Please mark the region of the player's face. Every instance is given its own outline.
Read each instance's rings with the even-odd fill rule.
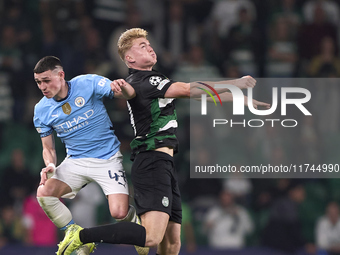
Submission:
[[[143,38],[138,38],[133,41],[133,46],[128,50],[126,54],[127,58],[128,61],[133,64],[134,67],[140,68],[142,69],[151,67],[155,65],[157,61],[157,56],[150,44],[150,43],[147,39]]]
[[[49,70],[42,73],[34,73],[34,77],[39,89],[40,89],[45,97],[49,98],[56,97],[56,99],[63,98],[61,94],[62,88],[65,83],[64,79],[64,75],[63,71],[53,70],[54,71]]]

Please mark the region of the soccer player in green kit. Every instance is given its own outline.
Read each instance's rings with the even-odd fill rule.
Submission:
[[[134,189],[134,196],[137,213],[141,217],[142,226],[129,222],[124,222],[92,228],[84,229],[75,235],[70,235],[60,246],[69,245],[64,254],[68,255],[75,249],[84,243],[101,242],[116,244],[131,244],[148,247],[157,246],[157,254],[167,255],[178,254],[180,250],[180,232],[182,216],[181,203],[181,198],[173,159],[173,155],[177,152],[178,142],[176,137],[177,119],[174,98],[188,98],[192,97],[199,98],[203,91],[196,88],[200,85],[197,81],[193,83],[175,82],[152,68],[157,63],[157,56],[147,39],[147,31],[140,28],[134,28],[124,32],[120,37],[118,43],[118,53],[129,69],[129,75],[125,80],[135,89],[135,97],[128,99],[128,107],[131,119],[131,123],[135,133],[135,137],[131,143],[133,165],[131,172],[132,182]],[[234,85],[241,89],[255,86],[256,80],[249,75],[235,80],[227,80],[228,84]],[[222,101],[232,101],[232,94],[226,89],[216,89]],[[263,106],[269,108],[269,104],[253,100],[254,107]],[[212,86],[218,82],[211,83],[204,82]]]

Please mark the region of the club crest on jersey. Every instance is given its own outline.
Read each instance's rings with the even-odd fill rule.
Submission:
[[[78,107],[83,107],[85,103],[85,99],[82,97],[77,97],[75,100],[75,105]]]
[[[164,196],[162,200],[162,203],[164,207],[168,207],[169,205],[169,198]]]
[[[151,85],[156,86],[163,80],[162,77],[158,76],[153,76],[149,78],[149,81]]]
[[[62,109],[65,114],[70,115],[71,111],[72,111],[71,107],[69,103],[64,103],[66,104],[62,105]]]

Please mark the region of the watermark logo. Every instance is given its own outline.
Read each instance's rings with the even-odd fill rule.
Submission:
[[[207,96],[206,94],[202,94],[201,97],[201,109],[202,115],[206,115],[207,113]],[[196,82],[198,83],[205,86],[215,93],[216,97],[218,98],[221,105],[222,107],[222,101],[219,95],[215,89],[211,86],[202,82]],[[211,97],[215,104],[216,107],[217,105],[216,101],[214,97],[208,90],[203,88],[197,87],[197,88],[202,90],[208,94]]]
[[[270,108],[261,110],[254,107],[253,102],[253,88],[247,88],[247,106],[250,112],[258,116],[264,116],[269,115],[275,112],[278,106],[278,98],[280,93],[281,113],[281,116],[287,116],[287,105],[295,105],[304,115],[308,116],[312,115],[307,109],[304,104],[310,101],[311,97],[310,91],[304,88],[292,87],[282,87],[279,94],[277,87],[272,87],[272,103]],[[233,115],[245,115],[245,97],[241,89],[233,85],[227,84],[215,84],[214,88],[211,86],[204,83],[199,82],[200,84],[205,86],[215,93],[216,96],[219,100],[222,106],[222,102],[220,97],[216,90],[217,89],[228,89],[231,94],[233,99]],[[198,87],[200,89],[208,93],[201,95],[201,115],[207,115],[207,95],[208,94],[213,100],[216,106],[217,105],[216,101],[213,95],[206,89]],[[254,127],[260,127],[264,125],[264,121],[259,119],[252,119],[247,122],[253,123],[257,122],[261,124],[257,125],[250,124],[247,126]],[[232,122],[225,119],[214,119],[213,124],[214,127],[219,124],[226,124]],[[297,121],[292,119],[287,120],[294,123],[288,127],[294,127],[297,125]],[[287,94],[292,94],[299,95],[300,98],[289,98]],[[267,121],[271,122],[273,127],[275,121],[281,121],[278,119],[268,119]],[[236,124],[242,124],[246,127],[246,121]],[[285,126],[284,124],[281,125]]]

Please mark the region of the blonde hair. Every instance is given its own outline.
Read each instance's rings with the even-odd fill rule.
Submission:
[[[132,47],[133,43],[134,40],[140,38],[146,38],[148,34],[149,33],[145,30],[140,28],[133,28],[131,29],[130,29],[121,34],[121,36],[120,36],[117,44],[118,48],[118,53],[121,59],[125,62],[125,55],[128,50]]]

